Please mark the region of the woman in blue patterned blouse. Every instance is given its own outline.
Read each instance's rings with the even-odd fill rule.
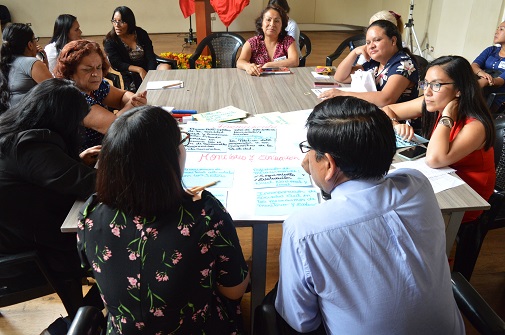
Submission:
[[[147,104],[146,91],[136,93],[136,94],[110,86],[108,82],[103,79],[109,70],[110,66],[104,54],[99,45],[95,42],[84,40],[71,41],[61,50],[57,65],[54,70],[55,77],[73,80],[78,88],[82,91],[90,107],[90,111],[83,121],[86,131],[84,143],[82,149],[101,144],[104,135],[114,120],[124,112],[134,107]],[[108,109],[117,110],[114,114]]]
[[[397,27],[393,23],[386,20],[379,20],[374,22],[367,28],[366,37],[366,45],[354,48],[336,69],[334,79],[342,83],[351,83],[351,74],[358,70],[371,71],[374,77],[377,91],[369,92],[351,92],[335,89],[324,92],[318,97],[324,99],[339,96],[354,96],[375,104],[380,107],[394,103],[408,101],[418,97],[418,87],[419,73],[415,59],[407,48],[402,47],[402,39]],[[354,65],[356,60],[362,54],[367,61],[361,65]]]

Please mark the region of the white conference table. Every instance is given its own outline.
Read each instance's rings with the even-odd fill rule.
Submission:
[[[144,90],[148,81],[165,80],[184,80],[184,88],[175,89],[149,90],[147,94],[148,104],[162,106],[171,106],[177,109],[189,109],[204,112],[215,110],[231,105],[244,110],[253,115],[277,111],[286,112],[298,110],[311,109],[321,101],[310,91],[315,80],[310,72],[315,68],[293,68],[293,74],[253,77],[238,69],[179,70],[163,71],[149,71],[139,90]],[[454,242],[465,211],[489,209],[489,204],[465,183],[457,187],[436,194],[437,199],[446,224],[446,249],[448,255]],[[234,221],[237,227],[252,227],[252,239],[251,316],[255,307],[260,304],[265,294],[268,224],[282,222],[282,219],[276,220],[256,218],[251,220],[234,217]],[[62,232],[75,232],[77,228],[77,214],[84,201],[77,201],[70,211],[61,228]]]

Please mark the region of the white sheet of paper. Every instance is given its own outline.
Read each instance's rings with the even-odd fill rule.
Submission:
[[[320,74],[315,71],[312,71],[311,73],[314,77],[316,79],[328,79],[331,77],[328,75]]]
[[[411,161],[407,161],[395,163],[391,164],[397,169],[402,168],[408,168],[415,169],[421,172],[428,178],[435,177],[448,174],[456,171],[455,169],[448,167],[439,168],[437,169],[431,168],[425,163],[425,158],[415,160]]]
[[[195,115],[194,118],[202,122],[219,122],[237,119],[241,119],[247,117],[248,113],[245,111],[233,106],[228,106],[217,110],[201,113]]]
[[[443,175],[429,178],[429,180],[435,193],[438,193],[451,188],[454,188],[465,183],[464,181],[449,174],[448,174]]]
[[[184,82],[180,80],[171,80],[169,81],[149,81],[146,86],[146,90],[171,89],[174,88],[180,88],[184,87]],[[171,86],[171,85],[175,85],[176,86]],[[166,87],[166,86],[170,86],[171,87]]]

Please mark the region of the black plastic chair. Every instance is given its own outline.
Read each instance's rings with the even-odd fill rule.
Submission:
[[[299,45],[302,55],[299,59],[299,67],[305,67],[306,62],[306,58],[311,54],[311,42],[308,36],[300,31]]]
[[[505,323],[484,300],[465,278],[463,275],[457,272],[453,272],[451,275],[453,292],[456,302],[460,311],[480,334],[505,334]]]
[[[35,251],[30,251],[8,255],[0,255],[0,307],[16,304],[50,294],[56,292],[52,285],[52,281],[47,271],[45,266],[40,259]]]
[[[101,310],[95,307],[89,306],[80,307],[68,331],[67,335],[97,335],[104,334],[106,329],[106,320]]]
[[[326,66],[332,66],[333,61],[339,57],[346,49],[352,50],[356,47],[360,46],[365,45],[366,41],[365,35],[366,34],[362,33],[350,37],[344,40],[337,48],[333,53],[326,57]]]
[[[206,47],[209,48],[212,59],[212,68],[236,68],[237,54],[245,43],[245,41],[243,37],[235,33],[227,32],[216,32],[205,37],[198,45],[195,51],[189,59],[189,64],[191,69],[196,69],[196,62]]]
[[[494,145],[495,155],[494,157],[496,169],[496,173],[495,190],[488,202],[490,203],[491,208],[485,212],[475,221],[462,224],[458,232],[456,253],[453,267],[453,271],[459,272],[469,281],[472,274],[481,248],[485,237],[489,230],[499,228],[505,227],[505,215],[503,212],[505,200],[505,152],[504,148],[505,134],[505,115],[499,115],[495,120],[495,124],[496,136]]]

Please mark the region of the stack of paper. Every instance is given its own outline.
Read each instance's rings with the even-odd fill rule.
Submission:
[[[193,119],[203,122],[216,122],[233,121],[243,119],[247,117],[248,113],[245,111],[240,109],[233,106],[229,106],[217,110],[204,113],[195,114]]]

